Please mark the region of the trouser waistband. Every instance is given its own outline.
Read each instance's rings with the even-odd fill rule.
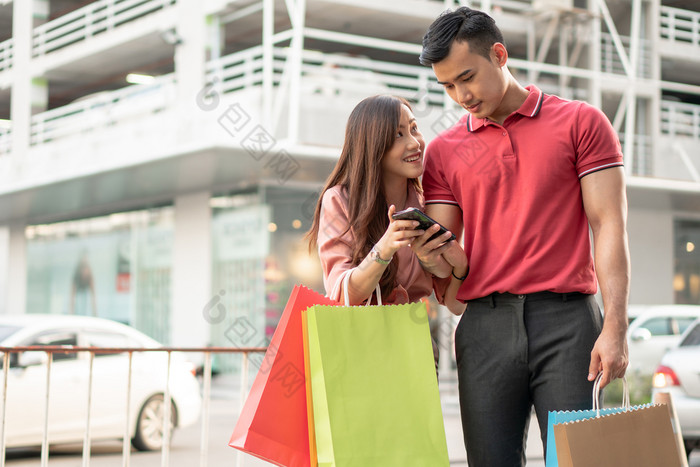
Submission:
[[[497,293],[493,293],[487,296],[472,300],[469,302],[487,302],[493,307],[498,303],[507,303],[529,301],[538,301],[545,300],[566,302],[566,301],[583,299],[591,295],[579,292],[559,293],[548,291],[544,291],[527,294]]]

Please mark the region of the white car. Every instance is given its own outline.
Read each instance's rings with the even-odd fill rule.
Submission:
[[[161,344],[135,329],[110,320],[80,316],[26,314],[22,315],[0,315],[0,347],[59,345],[86,347],[123,348],[159,348]],[[48,355],[43,351],[19,352],[10,352],[10,367],[8,375],[5,432],[7,447],[41,446],[43,437]],[[85,352],[53,353],[50,377],[48,438],[50,444],[82,442],[87,424],[87,408],[89,376],[89,353]],[[167,374],[167,354],[163,352],[134,352],[132,365],[129,436],[134,447],[140,450],[157,450],[163,445],[163,431],[164,398]],[[90,420],[90,435],[92,440],[125,438],[128,373],[128,353],[110,354],[96,352],[93,365],[93,387]],[[199,384],[194,374],[194,366],[185,360],[182,354],[172,353],[170,375],[171,419],[173,427],[183,427],[196,422],[200,414],[201,400]],[[4,390],[0,384],[0,398]]]
[[[665,354],[653,377],[653,394],[660,392],[667,392],[671,394],[672,402],[677,413],[681,430],[688,455],[692,449],[700,448],[700,318],[685,332],[679,345]]]
[[[629,363],[628,372],[642,376],[648,376],[652,375],[665,352],[679,343],[682,334],[693,321],[700,317],[700,306],[694,305],[630,305],[628,313],[633,320],[629,326],[627,333],[627,337],[629,352]]]

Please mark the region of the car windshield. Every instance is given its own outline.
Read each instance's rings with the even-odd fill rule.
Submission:
[[[13,334],[21,328],[17,326],[1,325],[0,326],[0,346],[3,346],[2,342],[8,337]]]
[[[690,331],[688,333],[680,344],[681,347],[690,346],[696,346],[700,345],[700,322],[694,326],[694,328]]]

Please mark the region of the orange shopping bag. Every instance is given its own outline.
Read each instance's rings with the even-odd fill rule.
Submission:
[[[229,442],[230,446],[277,465],[306,467],[310,466],[309,432],[301,312],[314,305],[338,305],[338,303],[305,287],[296,285],[292,292],[280,320],[237,422]]]

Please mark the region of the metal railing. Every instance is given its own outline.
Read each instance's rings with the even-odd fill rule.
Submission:
[[[613,36],[609,33],[601,33],[601,70],[606,73],[621,74],[626,74],[623,64],[615,47],[613,40]],[[652,78],[652,62],[651,41],[646,39],[642,39],[639,46],[637,65],[637,77],[642,78]],[[622,44],[627,54],[630,53],[630,36],[620,36]]]
[[[308,50],[302,50],[302,92],[314,94],[339,95],[355,92],[367,95],[376,92],[388,92],[416,100],[425,95],[431,104],[442,105],[445,96],[441,86],[436,83],[429,68],[419,66],[413,66]],[[212,92],[224,94],[263,84],[263,50],[261,46],[251,48],[207,63],[207,80],[212,86]],[[280,84],[285,63],[291,52],[286,48],[273,48],[273,79],[275,86]]]
[[[141,85],[133,85],[114,91],[105,92],[67,105],[34,115],[31,119],[30,142],[33,145],[41,144],[64,137],[82,133],[124,121],[130,121],[139,116],[153,114],[163,110],[175,102],[175,88],[174,75],[170,74],[159,77],[152,83]]]
[[[13,57],[14,39],[10,38],[0,43],[0,72],[7,71],[12,67]]]
[[[12,135],[11,121],[7,121],[0,125],[0,156],[7,154],[10,154],[11,151]]]
[[[98,0],[35,28],[33,35],[33,56],[37,57],[60,49],[70,45],[107,32],[127,23],[175,4],[177,0]]]
[[[696,12],[688,10],[665,6],[661,6],[660,11],[660,34],[662,38],[675,42],[700,47],[700,12]]]
[[[631,175],[642,177],[654,177],[653,149],[652,140],[650,136],[642,134],[633,135],[631,170]],[[626,134],[622,133],[619,135],[621,144],[624,146],[627,136]]]
[[[661,133],[676,137],[677,136],[690,137],[700,141],[700,105],[668,101],[661,101]]]
[[[171,400],[170,390],[171,378],[170,370],[172,353],[203,353],[205,359],[204,363],[202,393],[200,456],[200,467],[208,466],[208,449],[212,364],[211,357],[213,353],[239,353],[242,357],[240,376],[240,403],[242,407],[246,397],[248,385],[248,357],[250,353],[261,353],[267,350],[262,347],[232,347],[177,348],[173,347],[143,348],[126,348],[85,347],[69,346],[34,346],[0,347],[3,361],[3,389],[0,407],[2,414],[0,422],[0,467],[4,467],[6,462],[6,429],[8,378],[10,370],[10,354],[31,351],[39,351],[47,353],[46,372],[46,385],[44,401],[43,437],[41,448],[41,467],[47,466],[49,458],[49,413],[52,364],[54,354],[67,354],[81,352],[89,352],[87,400],[87,416],[85,422],[85,432],[83,441],[82,466],[89,467],[91,452],[91,428],[90,421],[93,389],[94,355],[121,354],[128,353],[128,376],[125,389],[126,411],[126,419],[122,450],[122,466],[126,467],[130,465],[131,426],[134,421],[130,419],[132,383],[133,353],[159,352],[167,354],[167,367],[165,389],[163,397],[165,406],[163,412],[163,442],[161,450],[161,466],[166,467],[169,463],[170,446]]]

